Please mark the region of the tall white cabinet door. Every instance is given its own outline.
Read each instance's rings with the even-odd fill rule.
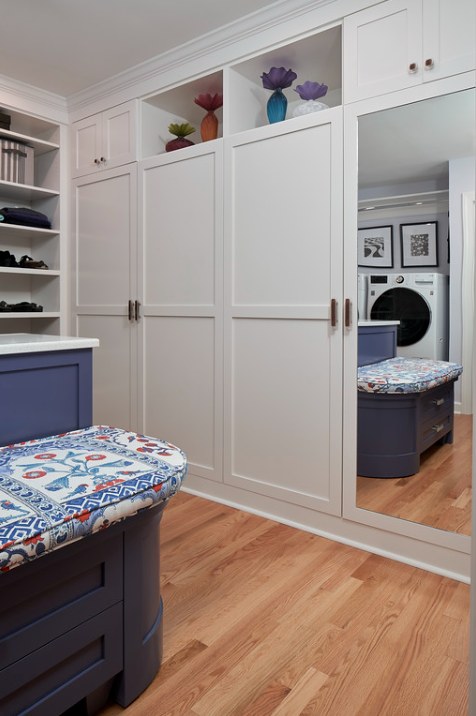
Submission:
[[[93,407],[94,423],[105,423],[126,429],[137,429],[137,328],[134,321],[129,320],[129,301],[137,300],[137,166],[131,166],[104,172],[94,178],[86,177],[73,183],[74,240],[73,259],[73,323],[79,336],[99,337],[100,345],[94,353],[93,388],[94,394]]]
[[[402,89],[422,83],[422,11],[421,0],[390,0],[344,18],[344,34],[345,46],[343,67],[344,71],[344,99],[346,103]]]
[[[341,513],[342,417],[342,322],[331,325],[332,298],[338,302],[337,317],[342,305],[342,107],[317,114],[254,130],[228,141],[225,158],[226,178],[231,177],[225,193],[225,442],[224,482],[259,494],[334,514]]]
[[[223,245],[223,175],[222,142],[218,140],[144,161],[141,165],[140,186],[140,232],[142,237],[141,276],[141,364],[140,408],[141,428],[144,433],[160,436],[181,447],[187,455],[190,474],[216,481],[222,481],[223,339]]]

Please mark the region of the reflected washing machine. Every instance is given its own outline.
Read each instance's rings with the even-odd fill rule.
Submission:
[[[397,330],[397,355],[404,357],[426,358],[440,360],[448,360],[448,276],[436,273],[414,273],[410,274],[369,275],[367,308],[369,320],[400,320]]]

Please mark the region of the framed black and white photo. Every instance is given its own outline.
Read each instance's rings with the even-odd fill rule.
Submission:
[[[402,267],[434,267],[438,266],[437,228],[437,222],[421,222],[423,223],[405,224],[400,225],[401,250],[402,260]]]
[[[393,268],[393,226],[383,226],[358,229],[358,265],[363,267],[384,268]]]

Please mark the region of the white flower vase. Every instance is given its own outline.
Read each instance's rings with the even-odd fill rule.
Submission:
[[[295,107],[292,113],[293,117],[297,117],[330,108],[325,104],[316,100],[306,100]]]

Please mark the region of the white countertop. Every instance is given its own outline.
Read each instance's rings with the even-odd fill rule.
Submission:
[[[382,320],[370,320],[362,321],[358,320],[358,327],[369,327],[397,325],[401,324],[399,320],[390,320],[386,321]]]
[[[0,355],[24,353],[33,353],[50,351],[67,350],[90,348],[99,346],[99,340],[96,338],[88,338],[57,336],[21,333],[0,334]]]

